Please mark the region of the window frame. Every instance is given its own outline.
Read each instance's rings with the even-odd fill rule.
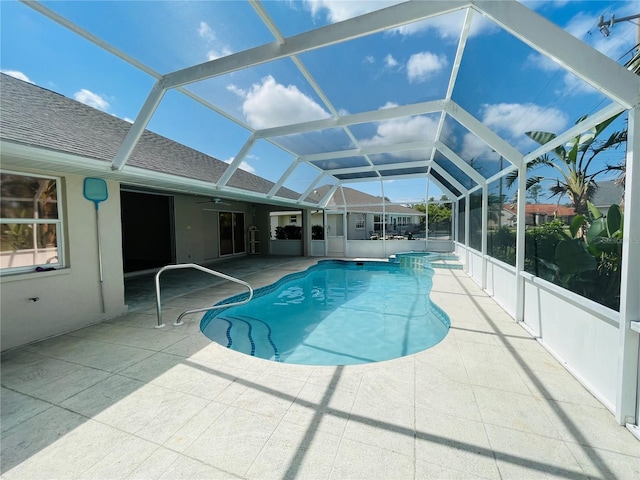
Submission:
[[[57,218],[46,218],[40,219],[35,217],[19,218],[10,218],[0,217],[0,224],[25,225],[33,226],[34,230],[36,225],[55,225],[56,233],[56,241],[57,261],[48,263],[35,263],[28,265],[2,268],[0,264],[0,276],[29,273],[35,272],[39,267],[46,268],[52,268],[56,270],[66,268],[66,247],[65,225],[63,197],[62,191],[63,185],[63,178],[58,176],[14,170],[0,169],[0,174],[12,175],[50,180],[55,180],[56,184],[56,196]],[[34,249],[26,249],[38,251],[37,243]]]
[[[362,213],[357,213],[356,216],[355,225],[355,229],[358,230],[364,230],[366,225],[366,214]]]

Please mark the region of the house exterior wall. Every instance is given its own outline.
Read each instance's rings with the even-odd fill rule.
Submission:
[[[344,237],[343,217],[343,213],[337,214],[327,214],[327,225],[325,226],[325,230],[327,237]]]
[[[220,258],[219,247],[219,241],[218,212],[225,212],[244,213],[245,254],[248,250],[247,243],[247,235],[248,227],[253,224],[254,220],[253,210],[250,204],[225,200],[223,204],[216,204],[212,202],[207,202],[201,197],[186,195],[174,195],[174,219],[176,259],[176,263],[191,263],[206,264]],[[268,237],[264,237],[265,244]]]
[[[63,175],[62,190],[67,267],[54,271],[13,274],[0,277],[0,300],[2,319],[0,330],[1,349],[5,350],[63,333],[125,313],[122,247],[119,182],[107,181],[109,196],[107,200],[99,204],[105,312],[101,311],[98,251],[94,203],[83,198],[83,177],[76,175]],[[53,172],[31,171],[30,173],[60,176]],[[25,174],[30,172],[20,168]],[[37,301],[28,300],[37,297]]]
[[[360,214],[356,212],[349,212],[347,218],[347,240],[369,240],[370,238],[369,231],[373,231],[373,214],[365,214],[365,224],[363,229],[356,229],[357,220]]]

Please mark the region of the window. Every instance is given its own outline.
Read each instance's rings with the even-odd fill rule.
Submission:
[[[36,267],[57,268],[64,266],[63,243],[62,239],[63,229],[61,214],[60,189],[60,179],[53,177],[30,175],[11,172],[0,172],[0,272],[6,273],[34,271]]]
[[[297,222],[297,216],[295,215],[291,215],[290,218],[290,224],[296,224]]]
[[[374,231],[378,232],[382,232],[383,228],[383,224],[387,223],[389,219],[388,215],[384,215],[384,220],[382,215],[377,214],[375,215],[374,216]]]
[[[356,230],[361,230],[365,229],[365,214],[357,214],[356,217],[356,221],[355,226]]]

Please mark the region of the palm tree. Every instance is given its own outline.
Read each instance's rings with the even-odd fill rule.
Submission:
[[[605,141],[595,141],[598,137],[619,115],[619,114],[597,125],[588,131],[574,138],[564,146],[559,146],[550,152],[534,159],[526,165],[528,170],[541,166],[553,167],[559,174],[557,178],[549,178],[541,176],[531,176],[527,178],[526,189],[549,180],[555,183],[550,187],[551,197],[567,195],[577,215],[588,212],[587,201],[592,199],[597,189],[595,178],[602,173],[621,168],[609,165],[594,172],[589,171],[594,159],[602,152],[609,149],[616,148],[625,143],[627,139],[627,130],[615,131]],[[556,134],[542,131],[525,132],[527,136],[542,146],[555,138]],[[515,171],[506,176],[506,184],[509,188],[518,179]],[[584,120],[586,115],[577,120],[576,124]]]

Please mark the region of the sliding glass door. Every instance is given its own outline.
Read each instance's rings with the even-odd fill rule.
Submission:
[[[227,255],[236,254],[245,252],[244,214],[231,212],[219,212],[219,224],[220,246],[220,256]]]

